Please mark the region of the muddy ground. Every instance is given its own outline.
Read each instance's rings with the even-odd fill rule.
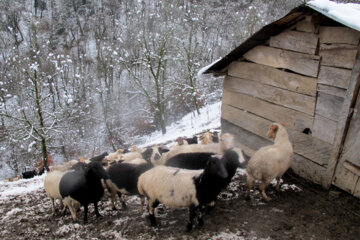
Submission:
[[[360,200],[338,189],[333,189],[326,191],[288,172],[283,179],[282,191],[278,193],[272,188],[267,191],[272,199],[268,204],[263,201],[259,192],[254,190],[251,194],[251,200],[245,201],[244,194],[246,189],[244,172],[239,170],[229,187],[221,193],[214,208],[208,211],[204,219],[206,224],[201,229],[196,225],[191,233],[185,233],[185,227],[188,217],[188,209],[169,209],[160,205],[157,210],[156,215],[160,224],[158,228],[151,228],[145,214],[141,214],[138,209],[141,201],[136,196],[127,198],[128,208],[125,210],[113,211],[110,206],[109,195],[104,195],[99,207],[102,217],[96,219],[91,205],[88,224],[82,222],[83,212],[77,214],[81,220],[77,223],[73,223],[69,213],[64,216],[60,214],[52,216],[50,201],[46,197],[45,192],[42,187],[34,191],[17,195],[11,195],[0,198],[0,239],[7,239],[335,239],[360,239]]]

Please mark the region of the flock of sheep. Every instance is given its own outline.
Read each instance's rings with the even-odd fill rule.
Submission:
[[[155,209],[159,203],[172,208],[189,207],[189,222],[186,230],[191,231],[194,219],[197,218],[199,226],[203,226],[203,216],[205,207],[214,204],[217,197],[222,190],[228,186],[238,167],[244,167],[245,163],[242,151],[234,146],[234,135],[227,133],[223,134],[219,137],[207,132],[200,137],[201,143],[197,143],[197,138],[177,138],[178,144],[170,147],[164,146],[154,146],[143,149],[132,147],[130,151],[119,150],[109,154],[105,153],[91,159],[73,160],[62,165],[52,166],[50,170],[45,177],[44,184],[45,190],[52,203],[52,209],[55,214],[54,199],[60,199],[63,206],[63,213],[68,207],[74,221],[77,221],[76,213],[80,206],[84,206],[84,222],[87,222],[88,205],[93,202],[96,216],[100,216],[97,205],[106,190],[110,191],[112,208],[116,210],[115,203],[116,194],[120,199],[123,208],[127,207],[123,195],[140,195],[141,203],[140,209],[142,213],[146,197],[149,217],[152,226],[156,226]],[[247,199],[255,180],[261,181],[259,188],[265,200],[270,200],[265,191],[271,180],[275,178],[278,180],[276,188],[279,189],[279,180],[292,163],[293,151],[285,127],[280,124],[274,123],[269,126],[267,137],[274,140],[274,144],[259,149],[247,163],[247,179],[248,189],[246,193]]]

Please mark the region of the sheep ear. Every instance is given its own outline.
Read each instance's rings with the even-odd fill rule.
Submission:
[[[117,152],[119,154],[123,153],[124,150],[122,149],[118,149]]]

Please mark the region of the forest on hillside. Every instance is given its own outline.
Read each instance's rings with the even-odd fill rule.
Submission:
[[[224,56],[261,27],[284,15],[293,8],[304,2],[300,0],[273,0],[269,1],[253,0],[183,0],[179,1],[111,0],[61,0],[57,1],[35,0],[1,0],[0,5],[0,112],[0,178],[7,177],[32,168],[38,160],[49,159],[59,162],[83,156],[89,157],[104,151],[110,152],[136,143],[137,136],[145,135],[156,130],[166,131],[166,126],[192,111],[197,112],[203,106],[221,99],[222,80],[207,76],[199,77],[197,73],[203,67]]]

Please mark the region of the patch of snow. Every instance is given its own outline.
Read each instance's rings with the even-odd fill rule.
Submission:
[[[190,137],[200,132],[210,129],[219,128],[221,124],[220,122],[221,114],[221,102],[216,102],[218,103],[211,104],[200,109],[200,115],[192,113],[187,114],[181,121],[171,124],[167,129],[167,133],[163,135],[161,131],[157,131],[151,134],[152,135],[145,136],[140,139],[141,144],[139,144],[139,147],[143,147],[167,142],[175,140],[177,137],[181,136]]]
[[[350,27],[354,28],[360,31],[360,4],[352,3],[338,3],[328,0],[314,0],[307,3],[310,7],[312,6],[326,12],[329,16],[334,18],[345,24]]]
[[[11,182],[0,182],[0,199],[6,198],[10,196],[22,195],[28,193],[35,191],[41,188],[43,188],[43,184],[45,176],[45,174],[44,174],[40,176],[35,176],[34,178],[30,179],[21,179],[17,181]]]
[[[294,184],[288,185],[290,184],[283,184],[280,189],[281,191],[285,191],[291,189],[291,190],[296,192],[300,192],[303,190]]]

